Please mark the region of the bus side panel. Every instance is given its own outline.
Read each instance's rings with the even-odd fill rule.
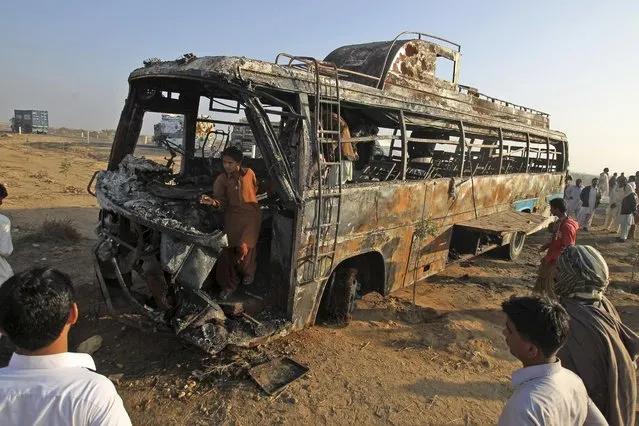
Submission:
[[[557,174],[512,174],[467,178],[445,178],[423,181],[400,181],[350,186],[345,187],[342,194],[339,233],[333,268],[345,260],[359,254],[373,251],[381,253],[385,263],[386,283],[383,290],[385,294],[419,281],[444,269],[447,263],[453,224],[511,209],[516,201],[536,198],[535,207],[541,212],[546,211],[547,195],[554,193],[561,184],[561,176]],[[296,276],[297,284],[293,303],[294,321],[303,326],[312,324],[324,288],[312,279],[317,224],[316,215],[317,202],[312,193],[307,193],[303,216],[303,226],[300,248],[296,254]],[[325,233],[320,245],[320,253],[332,250],[333,227],[330,232]],[[322,275],[329,275],[330,262],[326,262],[320,267]],[[329,220],[337,221],[336,211],[334,207]],[[328,203],[322,207],[325,212],[331,210]]]

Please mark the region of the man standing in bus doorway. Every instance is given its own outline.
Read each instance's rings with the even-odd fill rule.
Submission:
[[[552,234],[551,240],[547,243],[540,247],[540,252],[547,250],[546,254],[542,259],[538,271],[538,275],[535,286],[533,291],[538,293],[549,294],[553,291],[554,285],[554,278],[556,274],[556,263],[563,250],[567,247],[576,243],[576,235],[579,225],[575,220],[567,215],[567,209],[566,202],[560,198],[555,198],[550,201],[550,206],[551,214],[558,218],[550,227]]]
[[[599,178],[598,186],[602,197],[610,195],[609,194],[609,169],[606,167],[600,175]]]
[[[583,188],[581,179],[577,179],[574,185],[567,188],[565,197],[567,205],[567,215],[569,216],[576,217],[578,213],[580,206],[581,202],[580,195]]]
[[[584,188],[581,192],[580,197],[582,205],[578,215],[578,221],[580,226],[583,230],[588,231],[592,221],[596,209],[599,205],[601,200],[601,193],[598,187],[598,179],[594,178],[592,181],[591,186]]]
[[[253,283],[257,266],[257,246],[260,230],[262,214],[257,198],[258,185],[255,173],[249,168],[242,167],[243,154],[237,147],[228,147],[222,153],[224,172],[219,175],[214,183],[213,196],[201,195],[200,203],[224,210],[224,230],[228,239],[228,247],[223,249],[216,266],[216,281],[221,288],[220,299],[225,300],[236,290],[240,283],[245,286]]]

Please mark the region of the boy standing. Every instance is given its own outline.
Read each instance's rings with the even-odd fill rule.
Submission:
[[[550,206],[551,214],[558,218],[551,226],[552,235],[551,240],[540,248],[540,251],[548,250],[546,254],[542,259],[538,271],[538,276],[536,282],[534,291],[537,292],[551,294],[553,287],[556,270],[556,263],[561,253],[567,246],[574,245],[576,241],[576,233],[579,227],[578,223],[573,219],[567,215],[566,202],[560,198],[555,198],[550,201]]]
[[[78,319],[78,309],[74,299],[74,290],[68,277],[57,270],[37,268],[13,276],[0,287],[0,331],[18,346],[7,367],[0,369],[0,425],[91,425],[130,426],[131,422],[112,382],[105,377],[94,372],[95,364],[90,354],[68,353],[68,332]]]
[[[497,426],[525,426],[529,425],[584,426],[607,425],[606,420],[588,396],[586,388],[578,376],[569,370],[562,367],[556,355],[566,339],[569,331],[569,315],[559,303],[543,297],[516,297],[504,302],[501,307],[506,315],[506,326],[503,332],[512,355],[522,362],[523,368],[514,372],[511,380],[516,390],[504,407]]]
[[[253,283],[257,265],[257,244],[260,232],[262,213],[257,198],[258,185],[255,173],[249,168],[242,167],[243,154],[237,147],[228,147],[222,153],[224,172],[219,175],[214,183],[213,196],[201,195],[200,203],[224,210],[224,231],[227,235],[229,246],[222,251],[216,267],[216,279],[222,290],[219,296],[221,300],[225,300],[236,290],[240,283],[244,285],[249,285]]]

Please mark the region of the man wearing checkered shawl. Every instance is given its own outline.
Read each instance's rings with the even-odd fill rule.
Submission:
[[[609,282],[609,272],[607,264],[601,254],[591,246],[576,245],[567,247],[562,253],[557,262],[557,273],[554,292],[571,317],[570,331],[567,341],[558,354],[563,366],[571,370],[581,377],[588,391],[590,397],[604,415],[611,426],[629,426],[635,424],[635,405],[637,396],[636,373],[636,360],[639,353],[639,337],[629,328],[623,324],[616,310],[604,294]]]

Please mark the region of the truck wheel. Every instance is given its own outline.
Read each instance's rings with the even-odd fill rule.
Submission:
[[[323,293],[318,315],[320,321],[341,325],[348,325],[352,318],[352,312],[354,311],[358,285],[357,279],[358,270],[354,268],[337,268],[333,273],[329,280]]]
[[[522,232],[517,232],[512,236],[511,243],[506,246],[502,247],[502,252],[505,258],[509,260],[513,260],[517,259],[523,250],[524,245],[526,237],[526,233]]]

